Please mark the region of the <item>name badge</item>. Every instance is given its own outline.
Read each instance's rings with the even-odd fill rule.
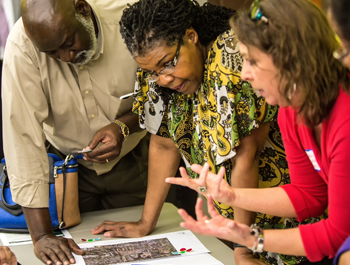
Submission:
[[[318,163],[317,163],[315,155],[312,149],[308,149],[310,150],[306,150],[306,154],[308,155],[309,159],[313,166],[316,171],[321,171],[321,169]]]

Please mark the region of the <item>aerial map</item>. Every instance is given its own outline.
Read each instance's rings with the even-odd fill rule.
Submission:
[[[169,238],[162,238],[158,239],[148,240],[136,242],[124,243],[109,245],[95,246],[91,248],[83,248],[86,254],[82,256],[84,260],[86,265],[100,265],[119,264],[138,261],[142,261],[161,258],[169,257],[178,255],[171,253],[177,251],[168,239]]]

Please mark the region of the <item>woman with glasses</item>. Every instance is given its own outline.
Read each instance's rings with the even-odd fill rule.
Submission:
[[[197,174],[191,170],[191,165],[208,163],[211,172],[216,173],[222,165],[225,169],[224,178],[230,185],[241,188],[264,187],[275,187],[289,182],[289,174],[279,130],[275,120],[278,108],[266,104],[265,99],[253,91],[249,82],[241,80],[242,59],[238,49],[238,41],[228,22],[234,11],[229,9],[208,4],[200,7],[196,1],[186,0],[141,0],[125,9],[120,23],[121,33],[131,54],[140,67],[137,77],[137,83],[135,94],[134,109],[140,118],[140,126],[152,133],[149,156],[149,182],[144,211],[138,227],[146,234],[150,233],[154,227],[169,187],[164,178],[175,176],[181,158],[185,162],[186,170],[182,167],[181,172],[187,171],[191,178],[198,178]],[[220,215],[248,224],[256,222],[267,228],[277,228],[293,227],[297,225],[296,220],[249,212],[236,207],[233,215],[233,208],[216,200],[215,207]],[[263,264],[260,260],[254,259],[250,251],[244,247],[235,245],[235,257],[237,264]],[[299,257],[279,256],[274,253],[264,253],[260,258],[268,263],[283,264],[283,260],[294,265],[300,261]],[[205,191],[205,186],[196,191]]]
[[[288,161],[291,183],[280,187],[261,189],[238,189],[230,187],[222,179],[222,170],[218,175],[208,172],[207,166],[194,165],[191,169],[201,174],[198,180],[191,180],[184,173],[182,179],[168,179],[168,183],[181,184],[192,188],[207,187],[207,192],[202,194],[209,196],[209,210],[212,220],[204,216],[200,208],[202,201],[197,202],[197,222],[180,209],[180,213],[185,221],[182,226],[195,232],[215,236],[247,246],[255,252],[270,251],[290,255],[307,256],[309,260],[321,264],[332,264],[328,257],[333,257],[340,246],[350,234],[350,178],[349,171],[350,139],[349,135],[350,117],[349,74],[338,59],[333,57],[333,52],[338,49],[339,44],[324,14],[312,2],[305,0],[264,0],[255,2],[249,11],[242,12],[231,21],[240,43],[240,49],[244,62],[241,76],[243,80],[249,81],[254,89],[259,91],[270,105],[279,105],[278,123],[280,127]],[[292,229],[272,230],[254,225],[250,228],[246,225],[223,218],[215,212],[211,197],[232,206],[277,216],[285,216],[297,218],[301,222],[307,218],[318,216],[328,207],[329,217],[316,223],[304,225]]]

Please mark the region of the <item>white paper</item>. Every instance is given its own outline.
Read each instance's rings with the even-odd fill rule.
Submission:
[[[181,248],[192,249],[192,251],[173,257],[162,258],[156,259],[151,259],[143,261],[126,262],[120,263],[114,263],[117,264],[129,265],[134,264],[189,264],[218,265],[223,265],[222,263],[210,255],[206,254],[210,252],[197,238],[191,231],[186,230],[172,233],[168,233],[151,236],[148,236],[140,238],[127,238],[104,241],[98,241],[80,244],[79,243],[79,247],[83,249],[86,248],[92,248],[98,246],[106,246],[119,244],[124,243],[136,242],[156,239],[167,238],[179,252]],[[82,256],[78,256],[73,253],[76,260],[76,265],[86,265],[86,264]],[[101,259],[98,264],[102,264]]]
[[[28,244],[32,244],[32,241],[29,233],[27,234],[6,233],[0,233],[0,238],[4,246],[10,246]],[[57,236],[62,236],[68,238],[72,238],[70,234],[67,230],[63,229],[65,230],[61,230],[62,234],[57,234]]]

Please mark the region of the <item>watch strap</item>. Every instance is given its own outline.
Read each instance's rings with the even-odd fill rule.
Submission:
[[[129,129],[127,125],[119,120],[114,120],[114,123],[118,125],[121,129],[121,130],[123,137],[123,141],[125,141],[129,135]]]

